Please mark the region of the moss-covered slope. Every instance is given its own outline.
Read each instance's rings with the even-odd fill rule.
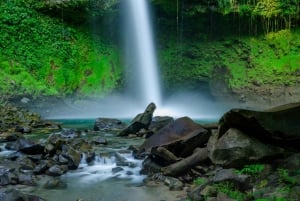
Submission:
[[[219,39],[211,40],[196,38],[191,38],[178,42],[177,38],[164,40],[161,43],[165,44],[160,52],[160,58],[164,76],[165,83],[169,89],[181,87],[191,87],[195,89],[203,82],[209,82],[218,79],[223,79],[230,89],[236,89],[266,84],[289,86],[300,82],[299,76],[300,72],[300,29],[288,30],[284,29],[276,32],[271,32],[265,35],[255,36],[229,36]]]
[[[0,89],[2,94],[11,95],[25,94],[38,95],[59,95],[61,96],[70,95],[76,92],[88,95],[103,95],[115,88],[120,77],[120,67],[118,49],[109,43],[103,42],[98,35],[93,35],[81,25],[76,27],[72,23],[64,22],[63,12],[59,18],[51,17],[35,10],[31,6],[35,4],[23,3],[27,1],[1,1],[0,6],[0,45],[1,49],[0,56]]]

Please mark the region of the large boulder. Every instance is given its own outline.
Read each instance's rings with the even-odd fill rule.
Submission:
[[[157,116],[153,117],[152,121],[149,127],[149,130],[154,133],[158,132],[161,129],[170,123],[173,123],[174,122],[174,118],[173,117],[165,116]]]
[[[263,160],[264,159],[269,159],[283,152],[283,149],[269,145],[263,143],[256,139],[245,134],[241,131],[235,128],[231,128],[218,139],[218,135],[216,134],[211,137],[207,146],[210,160],[215,164],[227,167],[240,167],[246,164]]]
[[[169,124],[150,137],[146,140],[144,142],[139,148],[139,153],[146,152],[150,152],[152,148],[163,146],[165,147],[174,154],[179,157],[184,157],[189,156],[193,152],[196,147],[200,147],[204,145],[208,141],[209,135],[208,131],[188,117],[177,118],[173,123]]]
[[[224,114],[220,120],[219,134],[219,138],[223,136],[230,128],[236,128],[249,136],[256,138],[261,141],[268,144],[272,143],[278,146],[281,146],[285,148],[293,148],[299,150],[300,138],[300,120],[299,116],[300,112],[300,103],[296,103],[278,107],[267,111],[257,111],[242,109],[233,109]]]
[[[135,134],[142,129],[148,129],[152,121],[153,114],[156,108],[156,106],[154,103],[150,103],[146,108],[144,112],[137,115],[132,121],[129,126],[122,130],[118,135],[121,136],[127,136],[130,134]]]

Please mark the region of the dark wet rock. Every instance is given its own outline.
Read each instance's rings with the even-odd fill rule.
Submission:
[[[139,148],[139,153],[150,152],[152,148],[162,146],[166,146],[169,151],[170,151],[178,157],[184,157],[189,155],[193,152],[196,147],[200,147],[207,143],[209,136],[207,130],[203,129],[200,125],[195,123],[194,121],[187,117],[183,117],[175,120],[174,122],[167,125],[145,141]]]
[[[40,197],[33,195],[29,195],[25,194],[18,190],[14,188],[7,188],[3,189],[0,189],[0,200],[3,201],[46,201],[46,200]]]
[[[137,115],[132,121],[129,126],[122,130],[118,135],[121,136],[127,136],[130,134],[135,134],[142,129],[148,129],[150,125],[152,120],[153,114],[156,108],[156,106],[154,103],[150,103],[146,108],[144,112]]]
[[[56,151],[57,150],[61,150],[62,145],[66,144],[66,140],[64,139],[59,135],[55,134],[51,134],[48,138],[44,146],[45,146],[45,152],[50,154],[54,154]]]
[[[13,150],[17,151],[18,150],[17,143],[13,142],[9,142],[5,144],[5,149],[9,150]]]
[[[61,129],[61,125],[57,123],[50,121],[45,120],[41,120],[39,121],[33,122],[32,124],[32,128],[41,130],[41,128],[44,133],[47,133],[55,131],[60,131]]]
[[[68,169],[69,168],[65,165],[55,165],[51,167],[47,170],[47,174],[51,176],[60,176],[64,174]]]
[[[216,134],[211,137],[209,141],[208,146],[209,158],[214,164],[229,167],[240,167],[246,164],[259,161],[266,160],[273,158],[282,154],[284,150],[280,148],[265,144],[261,142],[254,138],[249,137],[239,130],[234,128],[230,128],[222,137],[218,139],[218,135]]]
[[[144,174],[151,175],[156,173],[160,173],[161,171],[162,166],[158,164],[153,160],[149,157],[147,157],[143,162],[142,168],[140,172],[142,173],[140,174]]]
[[[124,170],[122,167],[114,167],[116,168],[112,168],[112,173],[115,174]]]
[[[44,152],[44,146],[41,145],[27,139],[18,139],[16,142],[16,149],[21,152],[27,154],[32,154],[30,155],[39,154],[43,154]]]
[[[174,118],[173,117],[165,116],[157,116],[153,117],[152,121],[149,127],[149,131],[150,130],[154,133],[155,133],[170,123],[173,123],[174,122]]]
[[[31,128],[29,126],[25,126],[17,125],[15,128],[15,132],[26,133],[31,133]]]
[[[43,155],[42,154],[39,154],[35,155],[27,155],[25,156],[34,162],[39,162],[43,157]]]
[[[218,190],[212,185],[213,184],[209,182],[201,185],[197,186],[189,192],[188,193],[188,198],[194,201],[232,201],[236,201],[236,200],[229,198],[226,194],[218,192]]]
[[[175,190],[175,191],[182,190],[184,186],[184,185],[179,179],[172,177],[167,176],[164,178],[164,182],[168,187],[169,185],[169,190],[172,190],[170,191]]]
[[[19,168],[20,171],[25,172],[33,172],[33,171],[35,167],[35,163],[30,159],[26,157],[20,157],[17,161],[20,167]]]
[[[33,175],[32,174],[28,174],[20,173],[18,175],[18,183],[20,184],[34,186],[32,185],[36,185],[35,179]]]
[[[66,159],[68,159],[68,168],[71,169],[75,169],[79,166],[81,159],[81,153],[78,151],[74,149],[70,146],[64,146],[63,149],[63,151],[61,155]]]
[[[199,193],[202,197],[207,198],[213,199],[211,198],[217,196],[217,188],[213,186],[209,185],[206,185]]]
[[[118,152],[114,152],[116,153],[114,154],[116,159],[116,164],[119,166],[128,166],[132,168],[134,168],[136,165],[133,163],[129,161],[119,153]]]
[[[233,183],[236,187],[241,190],[245,190],[250,188],[249,183],[250,185],[250,177],[249,175],[239,174],[235,172],[235,169],[219,169],[221,170],[217,170],[213,178],[212,177],[212,182],[218,183],[219,182],[229,181]]]
[[[59,164],[68,164],[69,160],[68,158],[61,154],[58,156],[58,160]]]
[[[23,138],[22,134],[14,132],[4,132],[6,133],[1,133],[0,136],[0,142],[12,142],[17,140],[21,138]]]
[[[15,169],[13,168],[9,168],[2,166],[0,166],[0,186],[4,186],[12,184],[17,184],[18,182],[18,178],[16,174],[15,173]]]
[[[20,152],[14,151],[16,152],[13,152],[7,155],[5,158],[10,160],[13,161],[17,160],[18,158],[23,156],[24,154]]]
[[[45,173],[48,168],[49,168],[47,162],[43,160],[44,161],[40,161],[38,165],[36,165],[33,171],[34,174],[41,174]]]
[[[120,120],[111,118],[97,118],[95,121],[93,129],[95,131],[104,131],[119,130],[124,129],[126,126],[127,125]]]
[[[88,152],[92,151],[93,147],[90,143],[85,140],[81,138],[78,138],[74,139],[68,142],[71,147],[76,150],[80,152]]]
[[[220,120],[219,138],[226,133],[228,129],[232,128],[236,128],[240,130],[247,135],[258,139],[264,143],[271,144],[275,144],[278,146],[282,146],[286,148],[292,148],[300,150],[299,143],[300,145],[300,120],[299,116],[300,110],[300,103],[296,103],[294,104],[286,105],[282,106],[266,111],[257,111],[241,109],[233,109],[224,114]]]
[[[154,183],[159,183],[159,182],[163,183],[170,188],[169,189],[169,190],[174,191],[178,191],[182,190],[184,186],[183,182],[182,182],[178,179],[174,177],[165,176],[159,173],[155,173],[147,177],[144,181],[147,186],[153,185],[150,183],[156,182]]]
[[[8,174],[9,173],[9,169],[5,168],[0,166],[0,186],[4,186],[10,184],[10,182]]]
[[[95,160],[96,156],[95,152],[89,152],[91,151],[83,153],[82,154],[82,159],[84,157],[86,161],[88,164]]]

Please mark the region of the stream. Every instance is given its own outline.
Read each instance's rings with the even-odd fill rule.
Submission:
[[[88,164],[83,154],[79,167],[75,170],[70,170],[59,178],[65,186],[59,188],[51,189],[47,189],[35,186],[31,187],[21,187],[23,192],[40,196],[48,201],[122,201],[174,201],[180,199],[177,197],[183,194],[183,192],[179,192],[169,191],[168,187],[162,184],[146,185],[142,181],[147,177],[139,174],[142,164],[142,160],[138,160],[134,159],[131,153],[128,149],[129,145],[133,145],[137,146],[141,144],[143,139],[141,138],[131,138],[127,139],[121,138],[109,133],[102,133],[110,144],[99,147],[99,152],[97,149],[95,160],[91,163]],[[93,126],[94,120],[60,120],[57,122],[61,123],[63,128],[69,129],[92,130]],[[122,157],[130,165],[119,165],[116,157]],[[30,135],[29,138],[37,138],[37,135]],[[2,151],[2,155],[9,154],[9,152]]]

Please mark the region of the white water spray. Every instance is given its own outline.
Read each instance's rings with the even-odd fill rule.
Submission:
[[[161,95],[160,84],[157,61],[155,53],[154,43],[151,29],[149,11],[148,7],[147,0],[125,0],[126,21],[125,26],[127,34],[127,38],[126,51],[127,49],[126,58],[127,64],[130,69],[134,69],[133,71],[129,71],[129,88],[130,92],[136,94],[136,97],[142,105],[146,105],[153,101],[157,105],[161,105]]]

